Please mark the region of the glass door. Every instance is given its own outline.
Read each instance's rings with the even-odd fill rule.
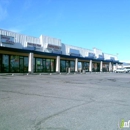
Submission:
[[[10,72],[14,72],[15,73],[19,72],[19,56],[15,55],[11,55],[10,58]]]
[[[100,63],[97,63],[97,72],[100,72]]]
[[[24,58],[23,70],[23,72],[28,72],[28,57],[24,57],[23,60]]]
[[[42,62],[42,58],[36,58],[36,72],[42,72],[43,68]]]
[[[3,55],[2,58],[2,72],[6,72],[4,73],[9,72],[9,55]]]
[[[78,72],[81,72],[82,70],[82,62],[78,62]]]
[[[53,59],[51,59],[51,72],[55,72],[55,60]]]
[[[85,72],[89,72],[89,63],[88,62],[84,62],[83,65],[83,70],[85,70]]]
[[[24,62],[23,57],[20,57],[20,72],[23,73],[24,71]]]
[[[66,72],[69,72],[70,70],[70,61],[66,61]]]
[[[44,58],[42,62],[43,62],[43,72],[46,72],[46,62]]]
[[[50,59],[46,59],[46,72],[50,72],[51,67],[51,63]]]
[[[60,71],[62,72],[66,72],[66,69],[65,60],[61,60],[60,63]]]
[[[70,71],[73,72],[75,71],[75,61],[70,61]]]

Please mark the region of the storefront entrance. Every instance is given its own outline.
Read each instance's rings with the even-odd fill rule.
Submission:
[[[102,67],[103,72],[108,72],[109,70],[109,64],[107,63],[103,63],[103,69]]]
[[[63,60],[61,60],[60,63],[60,71],[63,72],[69,72],[70,69],[70,72],[74,72],[75,70],[75,61]]]
[[[35,66],[34,67],[34,72],[55,72],[55,59],[48,59],[38,58],[34,58],[35,65],[34,63]]]
[[[89,62],[82,62],[83,66],[84,67],[82,67],[85,72],[88,72],[89,70]]]
[[[94,62],[93,64],[92,62],[92,71],[95,72],[100,72],[100,63],[98,63]]]
[[[78,72],[81,72],[82,70],[82,65],[83,67],[82,63],[83,64],[82,62],[78,62]]]
[[[23,72],[28,72],[28,57],[24,57],[20,56],[20,61],[19,62],[20,66],[20,70],[21,74]]]
[[[0,72],[3,73],[11,73],[9,72],[14,73],[23,73],[28,72],[28,57],[16,55],[10,55],[2,54],[4,55],[0,54]]]

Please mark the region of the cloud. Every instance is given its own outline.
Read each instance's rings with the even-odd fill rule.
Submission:
[[[10,2],[8,1],[10,0],[0,0],[0,21],[4,20],[7,16],[8,14],[7,8]]]
[[[6,8],[5,8],[0,5],[0,21],[1,21],[7,17],[7,12]]]

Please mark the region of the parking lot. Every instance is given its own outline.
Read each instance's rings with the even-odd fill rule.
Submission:
[[[50,74],[36,75],[1,75],[0,78],[0,130],[119,130],[119,126],[123,118],[127,122],[130,118],[130,73],[87,73],[85,74],[56,74],[48,75]],[[130,129],[130,128],[122,128],[125,129]]]

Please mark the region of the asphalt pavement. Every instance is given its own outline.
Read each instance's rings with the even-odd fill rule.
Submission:
[[[121,120],[122,122],[123,118],[126,123],[130,120],[130,74],[102,73],[89,73],[85,74],[53,74],[21,75],[1,75],[0,78],[0,130],[120,130]],[[126,128],[121,129],[130,129],[130,127]]]

